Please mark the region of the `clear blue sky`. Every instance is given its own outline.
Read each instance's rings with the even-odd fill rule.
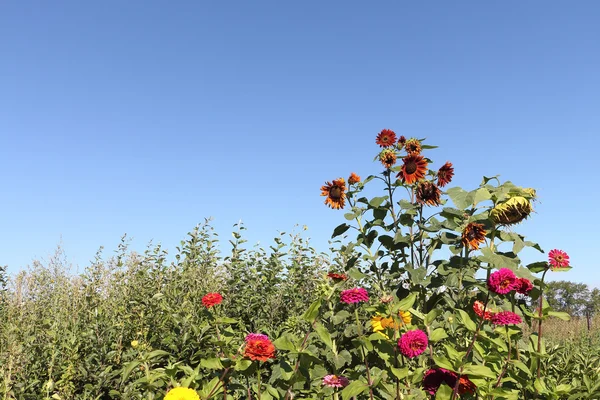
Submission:
[[[124,232],[133,238],[133,249],[142,250],[151,239],[172,250],[195,224],[212,215],[224,247],[233,224],[243,219],[251,243],[269,244],[278,231],[290,231],[296,224],[307,225],[314,245],[324,250],[333,228],[344,221],[343,213],[325,208],[319,189],[323,182],[355,171],[363,177],[382,170],[372,159],[378,150],[373,137],[384,127],[406,136],[424,137],[441,147],[429,153],[438,166],[449,159],[456,166],[456,183],[468,189],[478,185],[482,175],[501,174],[501,178],[538,189],[540,198],[534,218],[517,229],[547,249],[562,248],[570,254],[575,270],[555,277],[600,285],[596,252],[598,188],[597,156],[600,124],[600,1],[421,2],[207,1],[8,1],[0,3],[0,167],[3,175],[0,202],[0,262],[14,272],[52,253],[61,238],[69,260],[83,268],[103,244],[111,254]]]

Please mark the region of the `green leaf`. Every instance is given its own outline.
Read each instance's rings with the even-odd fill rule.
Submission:
[[[350,225],[343,223],[335,228],[331,237],[332,238],[334,238],[346,232],[350,227]]]
[[[278,350],[295,351],[297,351],[296,347],[287,335],[283,335],[274,341],[273,343]]]
[[[454,187],[447,190],[446,192],[456,207],[460,209],[466,209],[471,203],[468,198],[469,193],[459,187]]]
[[[416,300],[416,294],[411,292],[408,296],[399,301],[397,307],[399,310],[406,311],[410,309],[412,307]]]
[[[315,321],[319,314],[319,312],[321,305],[322,300],[320,299],[319,299],[314,302],[311,305],[307,311],[303,314],[302,318],[306,321],[310,322],[311,323]]]
[[[341,392],[343,400],[348,400],[353,397],[357,396],[362,393],[368,391],[369,387],[366,383],[356,380],[351,383],[345,388]]]
[[[123,369],[122,376],[122,384],[126,381],[133,369],[140,365],[140,362],[134,360],[125,365]]]
[[[200,361],[200,365],[205,368],[219,370],[224,368],[219,358],[207,358],[209,359],[202,358]]]
[[[497,374],[492,371],[489,367],[481,365],[472,364],[468,364],[464,366],[463,371],[464,374],[472,375],[478,377],[484,377],[492,379],[497,378]]]
[[[148,353],[146,357],[149,359],[151,359],[167,355],[171,354],[166,351],[162,350],[155,350],[149,353]]]
[[[547,269],[548,267],[548,263],[546,262],[536,262],[534,263],[529,264],[525,267],[528,269],[533,273],[536,273],[541,272]]]
[[[471,331],[475,333],[477,326],[472,320],[468,314],[463,310],[459,309],[455,310],[457,311],[461,320],[466,328]]]
[[[249,368],[252,364],[252,361],[247,359],[238,359],[236,362],[234,369],[237,371],[244,371]]]
[[[383,196],[381,197],[375,197],[370,200],[369,204],[371,207],[376,208],[380,206],[388,197],[389,196]]]
[[[436,400],[451,400],[453,392],[453,388],[449,388],[451,387],[447,385],[441,385],[437,391],[435,397]]]
[[[315,330],[319,336],[321,340],[325,343],[327,347],[333,349],[333,343],[332,338],[328,330],[322,324],[318,324],[315,326]]]
[[[439,356],[434,355],[433,358],[434,362],[438,367],[450,370],[451,371],[456,372],[454,367],[447,358]]]
[[[473,199],[473,205],[477,205],[479,202],[483,201],[488,200],[492,197],[491,196],[490,192],[486,189],[484,188],[480,188],[472,192],[471,191],[470,198],[472,195]]]
[[[431,332],[429,339],[432,342],[437,342],[448,337],[444,329],[440,327],[441,328],[437,328]]]
[[[438,308],[434,308],[427,314],[424,321],[425,325],[430,326],[433,321],[443,312],[442,309]]]
[[[550,312],[549,310],[548,315],[553,316],[562,320],[566,321],[570,321],[571,318],[569,314],[565,312],[551,311]]]
[[[392,373],[397,379],[401,380],[408,376],[409,371],[407,367],[403,368],[399,368],[391,367],[390,369]]]

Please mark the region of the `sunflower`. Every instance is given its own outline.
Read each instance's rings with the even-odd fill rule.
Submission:
[[[341,209],[345,206],[346,190],[346,186],[344,178],[340,178],[335,180],[331,183],[327,181],[324,186],[321,187],[321,196],[327,196],[327,197],[324,203],[333,209]]]
[[[406,184],[412,184],[425,177],[427,170],[428,163],[422,156],[417,154],[415,154],[404,157],[403,162],[404,163],[401,170],[398,174],[397,177],[402,179]]]
[[[397,159],[396,153],[393,150],[389,149],[385,149],[380,153],[379,158],[384,167],[389,168],[390,168],[396,163]]]
[[[399,137],[397,145],[399,149],[403,148],[406,142],[406,139],[403,135]]]
[[[427,205],[436,206],[440,205],[440,198],[441,192],[439,188],[432,182],[428,181],[419,181],[416,188],[416,198],[418,203]]]
[[[376,143],[382,147],[390,147],[394,145],[396,141],[396,135],[394,131],[388,129],[384,129],[377,135],[376,139]]]
[[[359,176],[355,173],[353,171],[348,179],[348,183],[351,185],[355,184],[360,182],[361,180],[360,176]]]
[[[484,242],[486,233],[483,224],[475,223],[469,223],[465,228],[462,233],[462,244],[472,250],[479,249],[479,244]]]
[[[439,187],[443,187],[449,183],[450,183],[454,174],[454,169],[452,163],[448,162],[447,162],[438,170],[437,179],[437,184]]]
[[[409,139],[405,142],[404,147],[408,155],[415,154],[420,154],[422,149],[419,139],[412,138],[410,139]]]

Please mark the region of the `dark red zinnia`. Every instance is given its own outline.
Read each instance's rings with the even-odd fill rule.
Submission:
[[[518,278],[517,280],[516,287],[516,291],[521,294],[527,294],[533,289],[533,285],[532,282],[525,278]]]

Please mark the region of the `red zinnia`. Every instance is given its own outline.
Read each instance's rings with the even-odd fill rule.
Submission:
[[[434,369],[431,369],[425,372],[423,383],[423,389],[431,395],[435,395],[442,383],[446,383],[449,387],[454,388],[457,378],[457,374],[442,368],[438,368]],[[458,393],[461,394],[469,393],[473,394],[476,390],[476,385],[472,382],[466,376],[462,375],[459,379]]]
[[[490,310],[486,308],[484,312],[484,310],[485,306],[483,302],[476,300],[473,305],[473,309],[476,314],[481,318],[482,318],[486,320],[491,320],[493,313],[489,311]]]
[[[437,182],[438,186],[443,187],[449,183],[450,183],[454,174],[454,169],[451,162],[446,162],[438,171],[438,172],[437,176],[438,180]]]
[[[388,147],[393,146],[396,142],[396,135],[394,131],[388,129],[383,129],[378,135],[377,134],[376,143],[382,147]]]
[[[276,350],[272,342],[268,339],[260,338],[255,339],[249,339],[246,343],[244,351],[244,357],[250,358],[251,360],[266,361],[269,359],[275,358],[275,354]]]
[[[501,269],[491,274],[488,283],[488,288],[495,293],[500,294],[506,294],[517,288],[518,282],[516,277],[513,271],[507,268],[501,268]]]
[[[528,279],[524,278],[518,278],[517,280],[517,284],[516,291],[521,294],[528,294],[533,288],[533,284]]]
[[[330,272],[327,275],[328,278],[339,281],[343,280],[344,281],[348,279],[348,277],[346,274]]]
[[[569,257],[566,252],[557,249],[553,249],[548,253],[549,259],[549,263],[552,269],[558,268],[569,267]]]
[[[402,335],[398,341],[398,346],[402,354],[407,357],[413,358],[423,353],[427,348],[428,344],[428,340],[427,336],[423,331],[419,330],[411,330]]]
[[[368,292],[363,288],[354,288],[342,291],[340,295],[340,301],[347,304],[363,302],[369,302],[369,297]]]
[[[509,311],[504,311],[496,313],[492,316],[492,323],[496,325],[507,325],[518,324],[522,323],[522,319],[519,315]]]
[[[202,303],[205,307],[210,308],[221,303],[223,299],[221,295],[221,294],[214,292],[216,293],[209,293],[205,295],[202,299]]]

